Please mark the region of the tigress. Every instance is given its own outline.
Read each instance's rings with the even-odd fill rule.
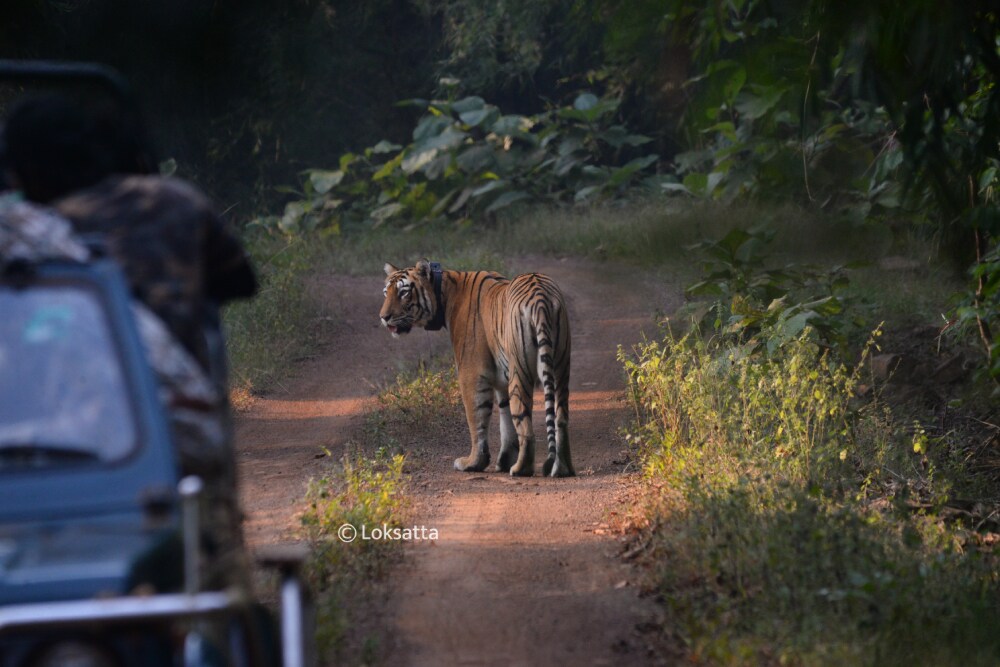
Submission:
[[[551,278],[540,274],[524,274],[510,280],[492,271],[466,272],[442,270],[438,264],[422,260],[412,267],[401,270],[388,263],[383,267],[387,276],[380,316],[382,324],[396,337],[420,326],[428,330],[448,329],[455,354],[458,380],[471,436],[470,456],[457,458],[453,464],[458,471],[482,472],[489,464],[488,428],[495,397],[500,411],[501,446],[495,469],[516,476],[531,476],[534,471],[534,434],[532,424],[533,395],[536,377],[541,379],[544,396],[548,452],[542,473],[554,477],[574,476],[568,433],[571,340],[565,298]]]

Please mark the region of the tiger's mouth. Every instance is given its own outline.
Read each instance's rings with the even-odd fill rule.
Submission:
[[[394,325],[392,324],[387,325],[387,329],[393,336],[397,336],[408,333],[411,329],[411,325],[408,323],[399,323]]]

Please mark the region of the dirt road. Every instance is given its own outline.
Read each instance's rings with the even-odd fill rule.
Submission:
[[[451,461],[468,449],[467,435],[458,434],[455,442],[440,442],[412,459],[413,524],[438,530],[439,540],[408,544],[405,561],[393,573],[383,617],[385,665],[580,665],[651,664],[643,630],[656,615],[652,603],[639,597],[627,567],[617,557],[620,545],[605,528],[608,521],[625,510],[619,428],[627,419],[621,370],[615,358],[616,347],[639,341],[656,311],[670,312],[679,304],[680,292],[629,268],[574,259],[527,258],[513,262],[514,272],[546,272],[559,283],[569,298],[573,341],[570,422],[571,447],[578,476],[570,479],[513,479],[502,473],[463,474],[452,470]],[[295,514],[309,477],[318,473],[316,458],[324,447],[337,454],[356,428],[376,386],[416,361],[449,351],[448,335],[421,331],[393,340],[377,324],[382,282],[379,278],[321,277],[320,290],[329,299],[339,322],[333,339],[322,355],[306,364],[294,380],[238,418],[237,433],[247,535],[252,547],[292,536]],[[536,439],[545,440],[536,397]],[[491,450],[498,451],[495,424]]]

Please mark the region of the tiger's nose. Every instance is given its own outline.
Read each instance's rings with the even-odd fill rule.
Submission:
[[[390,319],[390,315],[382,315],[381,318],[381,322],[383,326],[387,326]]]

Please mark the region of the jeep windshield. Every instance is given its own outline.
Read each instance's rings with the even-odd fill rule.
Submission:
[[[35,468],[113,462],[126,457],[138,444],[137,428],[123,367],[108,320],[96,293],[77,284],[43,283],[23,287],[0,284],[0,473]]]

